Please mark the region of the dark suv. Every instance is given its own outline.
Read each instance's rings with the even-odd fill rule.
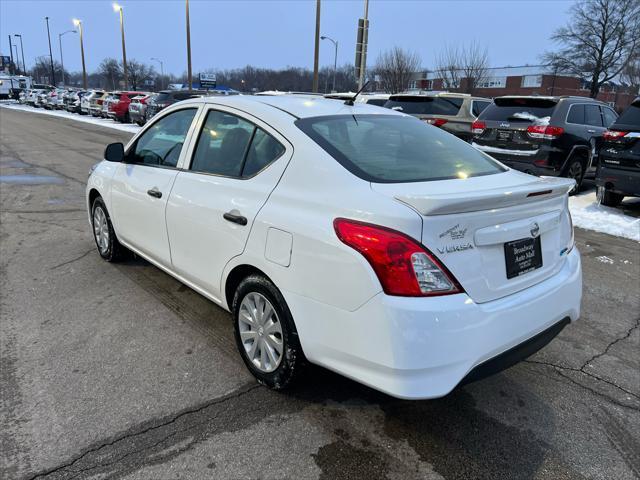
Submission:
[[[186,90],[165,90],[159,92],[147,105],[145,121],[148,121],[157,113],[168,106],[180,101],[207,95],[207,91],[202,91],[194,90],[190,91]]]
[[[574,192],[579,190],[586,172],[593,173],[597,164],[596,153],[605,131],[616,119],[617,115],[613,109],[604,103],[585,97],[559,96],[555,97],[531,96],[506,96],[495,98],[493,103],[482,112],[472,126],[473,139],[472,143],[475,147],[511,167],[531,174],[542,175],[562,176],[576,179],[576,186]]]
[[[596,175],[597,197],[602,204],[608,206],[617,206],[622,200],[624,196],[640,196],[640,97],[638,97],[609,128],[605,133],[599,153],[599,161]]]

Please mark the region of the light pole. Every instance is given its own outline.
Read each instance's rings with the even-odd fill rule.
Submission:
[[[127,90],[128,88],[128,75],[126,55],[124,25],[123,8],[118,4],[114,2],[113,7],[114,11],[119,12],[122,42],[123,71],[124,89]]]
[[[78,29],[80,36],[79,35],[80,40],[81,54],[83,73],[83,86],[84,90],[87,90],[87,79],[85,61],[83,42],[83,32],[82,21],[78,19],[73,19],[73,23]]]
[[[23,67],[23,71],[26,76],[26,67],[24,57],[24,53],[22,35],[20,34],[14,34],[14,37],[19,37],[20,39],[21,52]]]
[[[319,70],[319,55],[320,33],[321,6],[321,0],[316,0],[316,15],[315,34],[314,41],[315,39],[314,56],[314,66],[313,77],[312,92],[316,93],[318,92]]]
[[[191,91],[192,89],[192,73],[191,54],[190,31],[189,5],[189,0],[186,0],[186,22],[187,44],[187,68],[188,90]]]
[[[18,48],[17,44],[14,44],[13,46],[15,53],[15,57],[18,67],[18,73],[20,76],[20,64],[18,54]],[[22,75],[24,75],[24,72],[22,72]]]
[[[150,60],[159,62],[161,71],[161,80],[160,84],[161,90],[164,89],[164,76],[163,61],[157,58],[153,57]]]
[[[335,52],[334,55],[334,62],[333,77],[332,92],[335,92],[336,86],[336,78],[337,64],[338,42],[331,38],[332,37],[325,36],[321,36],[322,41],[323,40],[327,40],[331,41],[334,45]]]
[[[55,78],[55,74],[53,60],[51,44],[50,35],[49,24],[48,19],[49,21],[49,16],[45,17],[45,18],[47,29],[49,47],[50,55],[51,78],[52,82],[51,85],[55,86],[56,85]]]
[[[62,75],[62,79],[63,87],[65,84],[65,72],[63,58],[63,53],[62,44],[61,40],[62,36],[68,33],[77,33],[76,30],[69,30],[62,33],[58,34],[59,38],[59,44],[61,61]]]

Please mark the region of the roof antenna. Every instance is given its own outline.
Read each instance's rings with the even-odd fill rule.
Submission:
[[[345,105],[352,106],[354,105],[354,102],[359,94],[366,89],[367,86],[369,85],[370,81],[367,81],[356,93],[354,96],[348,99],[344,102]]]

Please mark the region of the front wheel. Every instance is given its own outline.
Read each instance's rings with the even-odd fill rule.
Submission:
[[[597,199],[599,203],[605,206],[614,207],[618,206],[621,202],[624,197],[623,195],[613,192],[607,189],[603,186],[598,186],[596,191]]]
[[[236,344],[245,364],[258,382],[276,390],[283,390],[292,383],[301,371],[304,361],[304,356],[290,311],[282,295],[272,282],[260,275],[251,275],[242,281],[236,290],[232,306]]]
[[[92,207],[92,224],[95,243],[102,258],[110,262],[115,262],[121,260],[126,257],[128,250],[119,243],[105,205],[101,197],[97,197],[94,201]]]

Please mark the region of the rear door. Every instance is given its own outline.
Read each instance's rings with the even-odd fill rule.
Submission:
[[[187,169],[178,173],[167,208],[166,217],[173,268],[177,273],[217,298],[221,298],[220,284],[224,266],[235,256],[240,255],[243,251],[255,217],[278,182],[293,152],[292,146],[272,128],[255,118],[226,107],[218,106],[210,108],[203,113],[197,135],[188,154],[190,161]]]
[[[610,140],[603,143],[600,153],[602,164],[608,168],[618,169],[636,172],[640,170],[640,101],[637,101],[628,107],[618,119],[610,126],[610,130],[616,132],[616,136]]]
[[[178,166],[182,164],[184,145],[190,139],[198,107],[188,107],[170,113],[161,117],[142,133],[127,150],[125,163],[119,164],[112,181],[111,198],[111,215],[118,237],[123,241],[159,263],[168,266],[171,260],[165,221],[165,210],[173,184],[178,173]]]

